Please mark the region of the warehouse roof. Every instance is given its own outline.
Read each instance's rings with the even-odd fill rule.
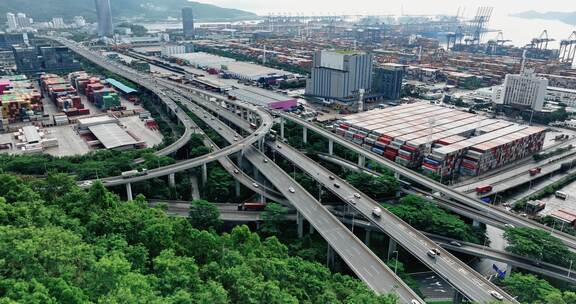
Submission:
[[[235,89],[228,92],[229,95],[237,98],[244,101],[248,101],[255,104],[260,105],[267,105],[271,103],[281,102],[285,101],[294,100],[294,98],[289,96],[275,93],[267,90],[249,87],[241,89]]]
[[[88,127],[89,129],[94,135],[102,144],[107,149],[112,149],[132,145],[138,144],[138,142],[124,130],[121,127],[114,123],[103,124],[95,125]]]
[[[39,133],[38,132],[37,127],[33,126],[24,126],[22,129],[27,143],[35,143],[39,142],[41,138]]]
[[[78,119],[78,126],[81,128],[86,128],[94,125],[103,124],[114,123],[118,120],[117,119],[113,117],[105,115],[100,115],[102,116],[96,116]]]
[[[114,79],[110,78],[109,77],[106,81],[119,90],[126,94],[136,93],[138,91],[122,83]]]

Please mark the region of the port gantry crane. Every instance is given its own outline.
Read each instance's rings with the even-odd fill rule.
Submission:
[[[576,31],[573,31],[569,37],[568,38],[568,39],[561,40],[560,45],[560,47],[558,55],[559,55],[559,60],[564,63],[573,63],[576,53]]]

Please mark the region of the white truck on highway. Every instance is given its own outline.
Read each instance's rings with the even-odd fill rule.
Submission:
[[[147,169],[143,168],[144,169],[139,169],[135,170],[125,171],[121,173],[122,178],[130,178],[134,177],[147,175]]]

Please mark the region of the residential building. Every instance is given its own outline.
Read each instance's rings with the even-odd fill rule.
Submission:
[[[86,21],[85,21],[84,17],[80,16],[76,16],[73,18],[73,22],[76,27],[84,27],[86,25]]]
[[[7,20],[8,29],[11,31],[17,30],[19,26],[16,18],[16,15],[12,13],[8,13],[6,14]]]
[[[508,74],[505,79],[502,91],[500,102],[501,104],[519,108],[528,108],[537,111],[541,111],[543,107],[548,84],[548,80],[542,77],[538,77],[532,69],[526,69],[520,74]]]
[[[66,27],[64,21],[62,17],[55,17],[53,18],[52,19],[52,23],[54,28],[58,29]]]
[[[182,20],[184,37],[187,39],[193,39],[194,37],[194,24],[193,9],[190,7],[186,7],[182,9]]]
[[[99,37],[110,37],[113,35],[112,14],[111,16],[110,0],[95,0],[96,9],[98,22],[98,33]]]
[[[349,101],[355,98],[361,88],[369,92],[372,86],[372,65],[373,59],[371,54],[357,52],[341,51],[319,51],[314,54],[311,74],[311,78],[307,80],[306,93],[307,95],[330,99],[345,101]]]
[[[22,13],[17,13],[16,17],[19,28],[27,28],[31,26],[30,18],[27,17],[26,14]]]
[[[380,94],[386,98],[392,100],[396,100],[400,99],[400,93],[405,70],[406,66],[399,64],[393,64],[389,63],[391,64],[386,64],[381,67],[376,68],[374,74],[374,84],[372,89],[374,94]]]

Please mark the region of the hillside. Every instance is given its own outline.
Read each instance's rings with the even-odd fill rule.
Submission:
[[[512,16],[527,19],[536,19],[555,20],[563,22],[572,25],[576,25],[576,12],[548,12],[544,13],[533,11],[527,11],[519,13],[515,14],[512,14]]]
[[[189,6],[194,9],[196,19],[217,21],[224,20],[236,20],[257,17],[253,13],[241,10],[224,8],[213,5],[196,2],[190,2],[186,0],[112,0],[111,5],[114,18],[128,18],[165,19],[169,17],[180,18],[181,14],[181,8]],[[28,0],[2,0],[0,3],[0,22],[6,22],[6,12],[23,12],[36,20],[46,20],[56,16],[61,16],[66,19],[70,19],[74,16],[82,16],[90,21],[95,21],[96,15],[94,0],[52,0],[48,1]]]

